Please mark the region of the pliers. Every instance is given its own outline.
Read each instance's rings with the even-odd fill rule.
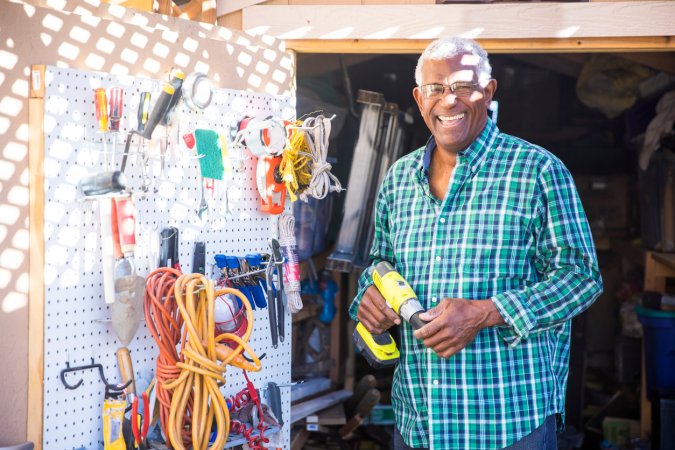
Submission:
[[[146,440],[151,419],[149,412],[149,401],[147,392],[142,392],[143,406],[143,414],[141,418],[138,413],[138,406],[139,400],[138,396],[135,396],[132,403],[132,413],[131,418],[132,432],[137,446],[139,450],[146,450],[148,449]]]

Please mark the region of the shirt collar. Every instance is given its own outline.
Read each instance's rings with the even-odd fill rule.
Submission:
[[[459,152],[460,161],[467,163],[471,171],[475,173],[484,160],[491,143],[499,132],[495,123],[488,117],[486,125],[481,133],[466,149]],[[432,134],[429,138],[425,146],[423,160],[423,173],[428,176],[432,152],[436,145],[435,139]]]

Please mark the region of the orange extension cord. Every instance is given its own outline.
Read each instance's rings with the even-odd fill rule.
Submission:
[[[160,423],[164,436],[168,436],[167,429],[172,396],[172,392],[165,388],[166,381],[179,378],[181,370],[176,364],[185,358],[178,354],[177,345],[180,341],[180,351],[184,348],[186,330],[183,329],[183,318],[177,305],[174,294],[175,283],[182,273],[176,269],[164,267],[154,270],[146,279],[146,286],[144,306],[145,317],[147,326],[159,349],[159,354],[156,364],[156,390],[159,403]],[[188,411],[183,424],[183,443],[187,445],[191,440],[188,430],[190,421],[192,406],[192,401],[189,401],[187,407]]]
[[[257,371],[261,369],[260,361],[247,344],[252,330],[253,319],[252,308],[246,297],[237,290],[225,288],[214,291],[214,282],[199,274],[182,275],[179,271],[169,268],[160,268],[150,273],[146,282],[145,313],[149,329],[161,352],[157,361],[157,396],[160,401],[160,417],[162,429],[172,448],[180,450],[187,448],[202,450],[207,448],[214,417],[217,425],[217,435],[211,449],[218,449],[223,447],[229,434],[230,424],[228,409],[218,387],[226,382],[223,375],[228,364],[248,370]],[[215,336],[214,304],[217,297],[226,294],[236,295],[246,307],[248,326],[243,337],[228,333]],[[238,346],[233,350],[219,343],[224,340],[234,341]],[[246,361],[241,354],[244,350],[252,356],[253,364]],[[175,350],[180,341],[180,354]]]

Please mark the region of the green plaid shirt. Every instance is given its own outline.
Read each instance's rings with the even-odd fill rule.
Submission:
[[[401,324],[399,346],[401,358],[394,375],[392,398],[397,426],[408,445],[442,450],[493,449],[511,445],[541,425],[547,416],[564,411],[570,340],[570,319],[585,310],[603,290],[590,230],[571,176],[562,163],[548,151],[502,132],[489,120],[481,135],[458,157],[445,199],[441,202],[431,194],[427,174],[434,141],[398,160],[390,169],[379,191],[375,215],[375,234],[371,254],[372,261],[389,260],[414,289],[425,308],[435,307],[442,298],[492,299],[508,325],[481,330],[472,344],[448,359],[440,358],[415,338],[408,323]],[[349,311],[354,321],[362,295],[372,283],[363,273],[359,281],[359,289]]]

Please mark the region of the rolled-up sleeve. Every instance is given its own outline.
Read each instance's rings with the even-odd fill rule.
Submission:
[[[559,161],[552,161],[541,173],[537,182],[538,212],[533,227],[535,243],[534,265],[540,280],[523,288],[499,293],[491,298],[508,326],[500,327],[500,335],[512,347],[528,336],[557,326],[571,319],[589,307],[602,292],[603,286],[589,225],[572,178],[567,169]]]

